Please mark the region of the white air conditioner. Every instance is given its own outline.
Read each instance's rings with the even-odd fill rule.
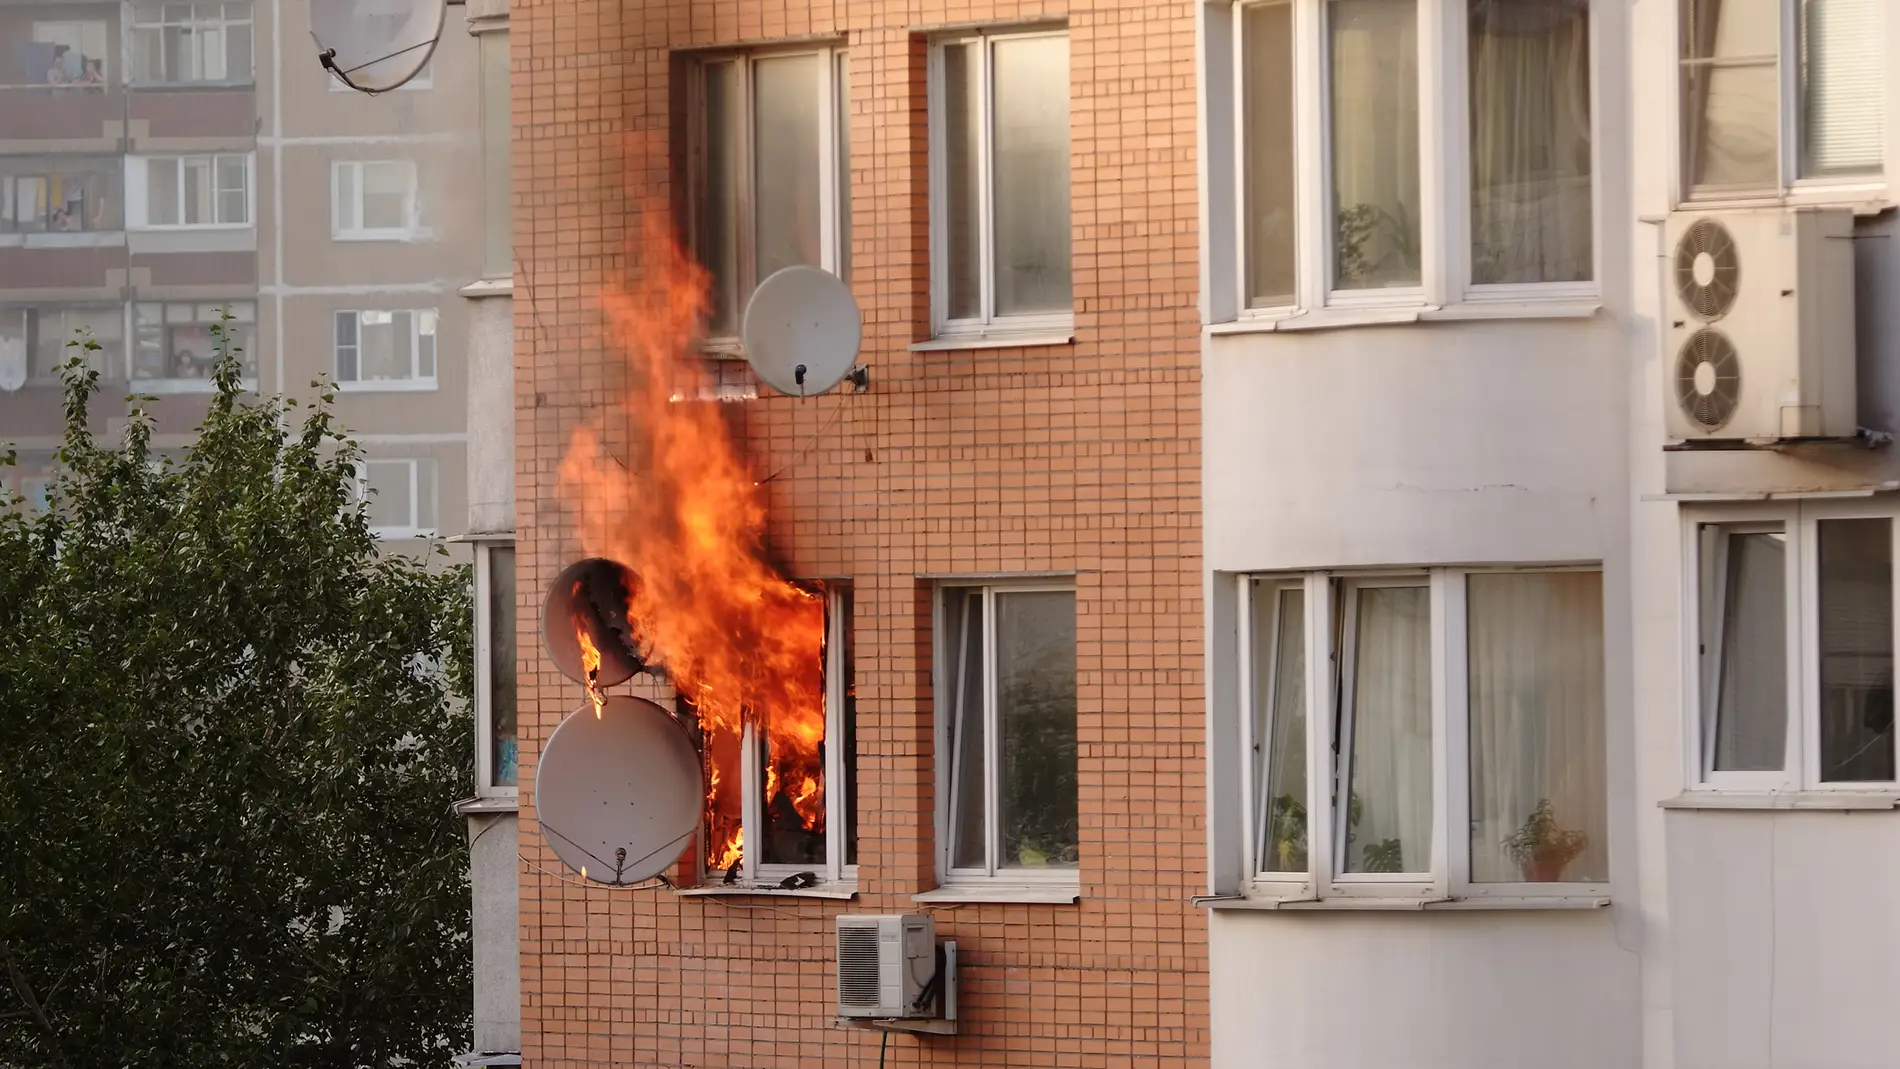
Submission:
[[[1751,209],[1674,213],[1668,222],[1667,305],[1669,316],[1669,353],[1663,368],[1668,435],[1672,440],[1768,442],[1804,438],[1849,438],[1857,433],[1853,219],[1847,210]]]
[[[839,1017],[889,1019],[938,1017],[945,1001],[944,992],[951,979],[940,973],[933,918],[923,914],[893,914],[889,915],[844,915],[836,917],[837,997]]]

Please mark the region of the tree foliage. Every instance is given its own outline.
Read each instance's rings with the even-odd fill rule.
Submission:
[[[85,415],[98,378],[77,358],[65,368],[66,427],[47,511],[36,515],[17,499],[0,508],[0,1020],[0,1065],[12,1067],[247,1066],[375,1067],[442,1063],[466,1041],[470,1004],[466,843],[451,807],[468,782],[473,759],[466,715],[470,609],[467,571],[380,551],[350,487],[357,450],[332,421],[328,392],[298,420],[294,401],[244,396],[228,344],[214,369],[216,392],[194,445],[176,462],[156,459],[150,420],[136,411],[118,442],[95,439]]]

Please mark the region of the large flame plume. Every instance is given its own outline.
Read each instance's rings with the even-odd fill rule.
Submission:
[[[769,817],[795,819],[807,833],[824,832],[824,599],[787,581],[762,552],[766,518],[755,481],[717,403],[674,400],[674,386],[694,379],[696,346],[708,303],[708,275],[681,251],[663,211],[646,212],[635,280],[601,295],[612,342],[628,361],[624,409],[609,413],[631,434],[625,464],[608,453],[599,428],[584,426],[574,433],[559,471],[561,499],[575,513],[585,553],[621,562],[640,577],[628,613],[658,664],[699,714],[708,793],[705,863],[714,870],[728,869],[743,857],[741,752],[747,723],[764,746],[762,808]]]

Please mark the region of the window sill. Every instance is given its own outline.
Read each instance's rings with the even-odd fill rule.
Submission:
[[[143,226],[126,228],[129,232],[146,233],[179,233],[218,232],[236,232],[256,229],[253,222],[220,224],[147,224]]]
[[[1007,885],[961,884],[941,887],[910,896],[913,902],[923,904],[991,903],[996,904],[1041,904],[1068,905],[1080,902],[1079,886],[1057,885],[1036,886],[1019,884]]]
[[[1694,790],[1658,803],[1663,809],[1764,811],[1789,810],[1851,811],[1890,811],[1900,807],[1900,792],[1876,790],[1753,792],[1710,790]]]
[[[331,239],[336,242],[351,243],[410,242],[418,239],[421,234],[416,230],[389,230],[381,231],[334,232]]]
[[[395,541],[429,539],[436,538],[438,533],[435,529],[409,528],[377,528],[372,527],[369,532],[374,538],[384,541]]]
[[[1876,180],[1862,184],[1833,186],[1797,186],[1784,191],[1753,196],[1739,194],[1711,195],[1700,199],[1690,196],[1677,206],[1677,212],[1703,213],[1753,209],[1810,208],[1845,208],[1860,216],[1878,215],[1894,206],[1895,202],[1883,181]]]
[[[1608,897],[1590,895],[1536,897],[1404,898],[1348,897],[1321,899],[1222,898],[1203,899],[1197,903],[1213,910],[1258,911],[1351,912],[1377,911],[1390,912],[1487,911],[1512,912],[1596,910],[1607,907],[1612,903]]]
[[[456,814],[462,816],[497,815],[519,813],[519,796],[489,795],[482,795],[457,802],[453,808]]]
[[[1204,326],[1204,333],[1211,337],[1242,334],[1298,332],[1416,324],[1423,322],[1453,322],[1491,320],[1566,319],[1591,319],[1601,311],[1600,301],[1594,297],[1515,300],[1490,299],[1465,301],[1443,306],[1421,306],[1401,308],[1329,308],[1279,315],[1259,315]]]
[[[218,387],[213,379],[146,379],[132,381],[128,388],[135,394],[171,395],[176,394],[214,394]],[[248,391],[256,391],[256,378],[244,378],[239,381],[239,388]]]
[[[740,884],[677,888],[675,894],[684,897],[773,897],[847,900],[856,899],[858,892],[856,884],[842,882],[797,889],[787,889],[772,885],[761,886]]]
[[[399,393],[434,392],[439,388],[436,380],[361,380],[338,383],[339,391],[346,393]]]
[[[930,352],[990,349],[1051,347],[1071,345],[1074,341],[1074,330],[1004,332],[962,335],[951,334],[912,344],[907,348],[912,352]]]
[[[462,296],[469,298],[512,297],[514,288],[512,276],[507,278],[481,279],[461,287],[457,292]]]

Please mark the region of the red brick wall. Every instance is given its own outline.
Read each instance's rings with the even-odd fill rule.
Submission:
[[[1082,901],[1072,906],[966,905],[934,909],[940,937],[959,942],[961,1036],[891,1039],[891,1065],[1204,1065],[1208,1052],[1205,918],[1186,901],[1205,884],[1193,22],[1191,3],[841,2],[518,0],[513,4],[519,541],[522,576],[522,979],[524,1055],[529,1066],[822,1066],[874,1064],[880,1035],[834,1025],[831,915],[916,909],[908,895],[933,887],[933,766],[928,574],[1048,570],[1077,572]],[[555,469],[574,426],[603,418],[622,365],[603,345],[593,293],[628,266],[627,237],[638,221],[629,186],[663,199],[673,183],[664,153],[629,147],[667,142],[671,49],[816,34],[844,34],[851,53],[852,276],[865,318],[871,392],[802,402],[770,396],[737,407],[748,450],[762,473],[800,462],[771,485],[772,546],[796,575],[852,577],[856,592],[861,893],[854,903],[784,898],[700,898],[579,886],[539,839],[530,798],[537,745],[583,696],[541,656],[538,599],[577,549],[555,493]],[[1076,341],[1072,346],[910,353],[928,329],[928,237],[923,28],[1033,16],[1067,17],[1071,38]]]

